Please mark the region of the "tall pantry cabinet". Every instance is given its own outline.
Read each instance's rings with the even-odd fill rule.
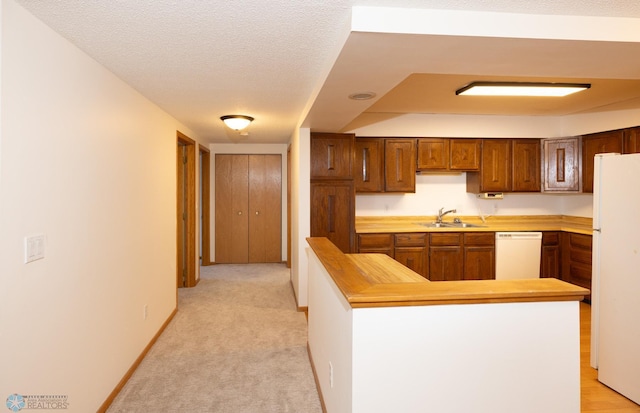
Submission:
[[[216,224],[215,261],[219,263],[261,263],[282,261],[281,242],[282,172],[281,155],[263,154],[249,155],[226,155],[218,154],[215,158],[215,220]]]
[[[326,237],[342,251],[348,253],[355,250],[355,194],[352,170],[354,153],[354,134],[311,133],[311,163],[310,208],[310,236],[315,237]]]

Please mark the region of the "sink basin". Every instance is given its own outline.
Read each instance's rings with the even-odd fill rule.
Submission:
[[[448,223],[446,224],[450,227],[471,228],[476,228],[485,227],[484,225],[474,224],[462,222],[458,223]]]
[[[416,223],[419,225],[431,228],[449,227],[451,226],[447,223],[441,223],[432,222],[428,223]]]
[[[433,222],[427,223],[416,223],[419,225],[424,226],[430,228],[479,228],[484,227],[484,225],[474,224],[463,222],[445,222],[441,223]]]

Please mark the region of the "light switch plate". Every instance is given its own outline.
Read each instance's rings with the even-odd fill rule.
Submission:
[[[39,234],[31,236],[25,237],[25,248],[24,246],[25,254],[25,263],[29,263],[39,259],[43,259],[45,255],[45,238],[44,234]]]

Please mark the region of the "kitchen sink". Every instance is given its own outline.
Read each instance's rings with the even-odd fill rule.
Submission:
[[[463,222],[444,222],[440,223],[436,222],[430,222],[428,223],[416,223],[419,225],[424,226],[430,228],[479,228],[486,227],[483,225],[475,224]]]

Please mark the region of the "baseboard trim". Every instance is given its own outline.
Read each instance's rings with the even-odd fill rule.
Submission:
[[[317,375],[316,369],[313,360],[310,348],[308,342],[307,345],[307,351],[314,378],[314,379],[319,397],[320,402],[323,413],[327,413],[327,411],[322,393]]]
[[[149,351],[174,317],[177,311],[177,307],[176,307],[151,340],[126,373],[118,384],[100,407],[97,411],[97,413],[105,413],[122,389],[126,384],[140,364]]]

